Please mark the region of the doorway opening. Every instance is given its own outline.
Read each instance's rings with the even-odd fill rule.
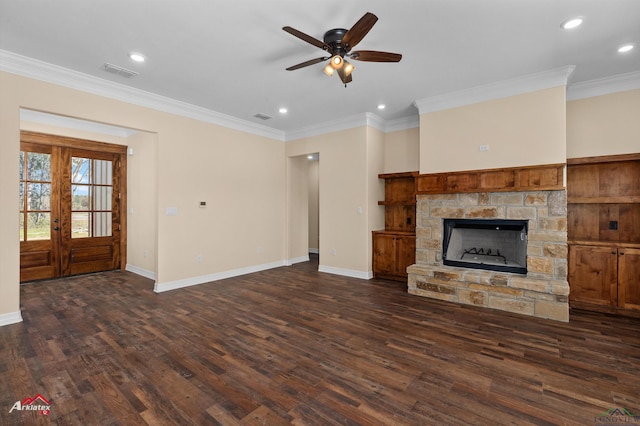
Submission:
[[[20,209],[20,278],[21,282],[123,268],[126,262],[126,150],[125,146],[32,132],[22,131],[19,163]]]
[[[320,250],[320,236],[319,213],[319,163],[320,158],[319,153],[314,153],[307,156],[308,161],[308,212],[309,216],[308,225],[308,230],[309,238],[308,242],[309,248],[308,250],[310,255],[315,255],[319,256]]]

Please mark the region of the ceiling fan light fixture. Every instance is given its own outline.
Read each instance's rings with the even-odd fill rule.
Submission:
[[[344,71],[347,76],[350,75],[355,68],[352,64],[345,60],[344,61]]]
[[[339,55],[334,55],[331,59],[331,64],[334,69],[341,69],[344,63],[344,59]]]
[[[323,70],[324,73],[330,77],[334,74],[335,70],[332,66],[331,64],[328,64]]]

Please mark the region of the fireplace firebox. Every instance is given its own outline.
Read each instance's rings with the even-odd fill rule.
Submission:
[[[523,274],[527,274],[527,259],[528,221],[524,220],[444,219],[443,238],[443,264],[445,265]]]

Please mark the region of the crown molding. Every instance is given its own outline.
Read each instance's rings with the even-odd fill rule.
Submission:
[[[3,50],[0,50],[0,70],[26,77],[129,103],[168,113],[185,117],[273,139],[285,141],[285,132],[223,114],[204,108],[106,80]]]
[[[569,101],[610,94],[626,91],[640,89],[640,71],[638,71],[587,81],[573,84],[568,87],[567,92],[567,100]]]
[[[418,109],[420,115],[428,113],[478,103],[560,86],[566,86],[569,78],[576,67],[572,65],[500,81],[457,91],[434,96],[415,101],[414,104]]]

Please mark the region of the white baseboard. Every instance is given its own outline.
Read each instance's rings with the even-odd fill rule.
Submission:
[[[310,248],[309,247],[308,252],[314,254],[319,254],[319,249],[317,248]]]
[[[306,256],[302,256],[295,258],[287,260],[285,263],[286,266],[290,266],[297,263],[305,262],[310,260],[310,258],[307,254]]]
[[[15,312],[4,314],[0,314],[0,326],[3,326],[18,323],[23,321],[20,310]]]
[[[155,272],[150,271],[133,265],[127,264],[126,266],[126,270],[149,279],[155,280],[156,278]]]
[[[366,272],[347,269],[331,267],[322,265],[319,265],[318,271],[332,274],[339,275],[356,278],[368,280],[373,278],[373,272]]]
[[[163,283],[155,283],[154,288],[154,292],[158,293],[177,289],[206,283],[223,279],[230,278],[247,274],[275,268],[285,266],[285,261],[278,261],[269,263],[217,273],[202,276],[194,277]]]

